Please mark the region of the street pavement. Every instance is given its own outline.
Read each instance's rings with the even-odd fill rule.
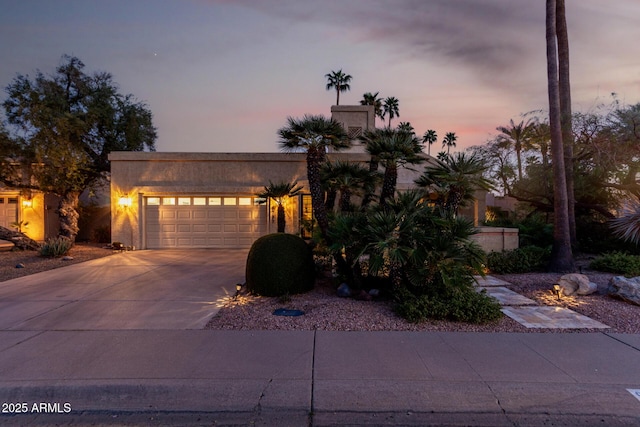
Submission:
[[[130,252],[0,283],[0,425],[243,425],[288,426],[371,425],[592,426],[640,426],[640,335],[604,333],[443,333],[403,332],[253,331],[204,330],[204,325],[243,280],[245,251],[198,250],[194,251],[144,251]]]

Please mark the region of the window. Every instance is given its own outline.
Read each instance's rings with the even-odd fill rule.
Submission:
[[[224,205],[236,205],[237,203],[236,198],[234,197],[224,197]]]
[[[178,200],[178,205],[182,206],[186,206],[191,205],[191,198],[189,197],[179,197]]]
[[[163,205],[175,205],[175,198],[173,197],[163,197],[162,202]]]
[[[18,204],[18,198],[16,197],[14,198],[8,198],[8,203],[11,204]]]
[[[251,197],[239,197],[238,200],[238,205],[243,206],[250,206],[252,205],[251,200],[252,200]]]
[[[200,206],[206,205],[206,198],[204,197],[194,197],[193,200],[193,205]]]
[[[301,237],[305,239],[311,238],[313,233],[313,213],[311,195],[306,194],[301,196],[302,201],[301,204]]]
[[[147,200],[147,205],[150,206],[156,206],[160,205],[160,198],[158,197],[148,197]]]
[[[208,204],[211,206],[220,206],[221,204],[221,198],[219,197],[210,197],[208,201]]]
[[[0,198],[0,204],[4,204],[4,198]]]

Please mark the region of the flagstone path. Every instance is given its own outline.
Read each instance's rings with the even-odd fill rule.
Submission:
[[[541,306],[536,302],[507,288],[510,283],[503,281],[492,276],[481,277],[476,275],[477,288],[478,292],[484,290],[490,296],[495,298],[503,307],[501,312],[528,328],[573,329],[607,329],[609,326],[569,309],[563,307]]]

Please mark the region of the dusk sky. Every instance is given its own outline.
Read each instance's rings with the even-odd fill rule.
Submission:
[[[419,135],[434,128],[441,139],[447,131],[458,134],[458,149],[484,142],[496,133],[495,128],[529,111],[547,108],[544,0],[94,0],[0,0],[0,84],[4,89],[18,73],[33,76],[36,69],[52,74],[64,53],[76,56],[86,64],[86,71],[109,71],[124,93],[130,93],[150,106],[158,132],[157,151],[228,152],[279,152],[276,133],[289,116],[300,117],[306,113],[330,115],[330,106],[335,103],[335,91],[325,91],[327,73],[340,69],[353,76],[351,91],[341,94],[340,104],[359,104],[364,92],[380,92],[381,97],[394,96],[399,99],[400,118],[391,122],[410,121]],[[573,109],[585,112],[602,103],[610,103],[612,91],[626,104],[640,103],[640,0],[566,0],[570,44]]]

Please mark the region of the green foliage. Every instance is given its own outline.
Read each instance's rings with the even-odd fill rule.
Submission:
[[[93,237],[92,241],[96,243],[109,243],[111,238],[111,229],[110,225],[105,225],[95,228],[93,231]]]
[[[315,266],[312,251],[308,244],[301,238],[292,234],[277,233],[264,236],[254,242],[248,254],[246,268],[246,281],[248,291],[265,296],[283,296],[289,294],[295,294],[307,292],[313,288],[315,280]]]
[[[40,249],[40,255],[44,257],[57,257],[66,255],[73,246],[73,242],[69,239],[63,236],[59,236],[55,238],[47,239]]]
[[[445,320],[480,324],[490,322],[501,318],[502,314],[499,303],[484,293],[477,293],[471,286],[457,288],[452,288],[447,292],[443,292],[417,296],[405,290],[399,294],[395,306],[396,313],[410,322],[415,323],[428,319]]]
[[[502,217],[498,214],[494,220],[485,222],[486,226],[501,227],[505,227],[518,228],[519,232],[519,247],[533,246],[544,247],[552,245],[553,241],[553,224],[547,223],[544,216],[540,214],[536,214],[528,215],[524,218],[519,220]]]
[[[640,276],[640,256],[627,254],[622,252],[611,252],[598,257],[590,263],[590,268],[594,270],[622,274],[628,277],[633,277]]]
[[[492,252],[487,255],[487,266],[492,273],[503,274],[512,274],[523,273],[542,270],[546,265],[550,256],[550,247],[544,248],[533,246],[526,246],[515,250],[499,252]]]

